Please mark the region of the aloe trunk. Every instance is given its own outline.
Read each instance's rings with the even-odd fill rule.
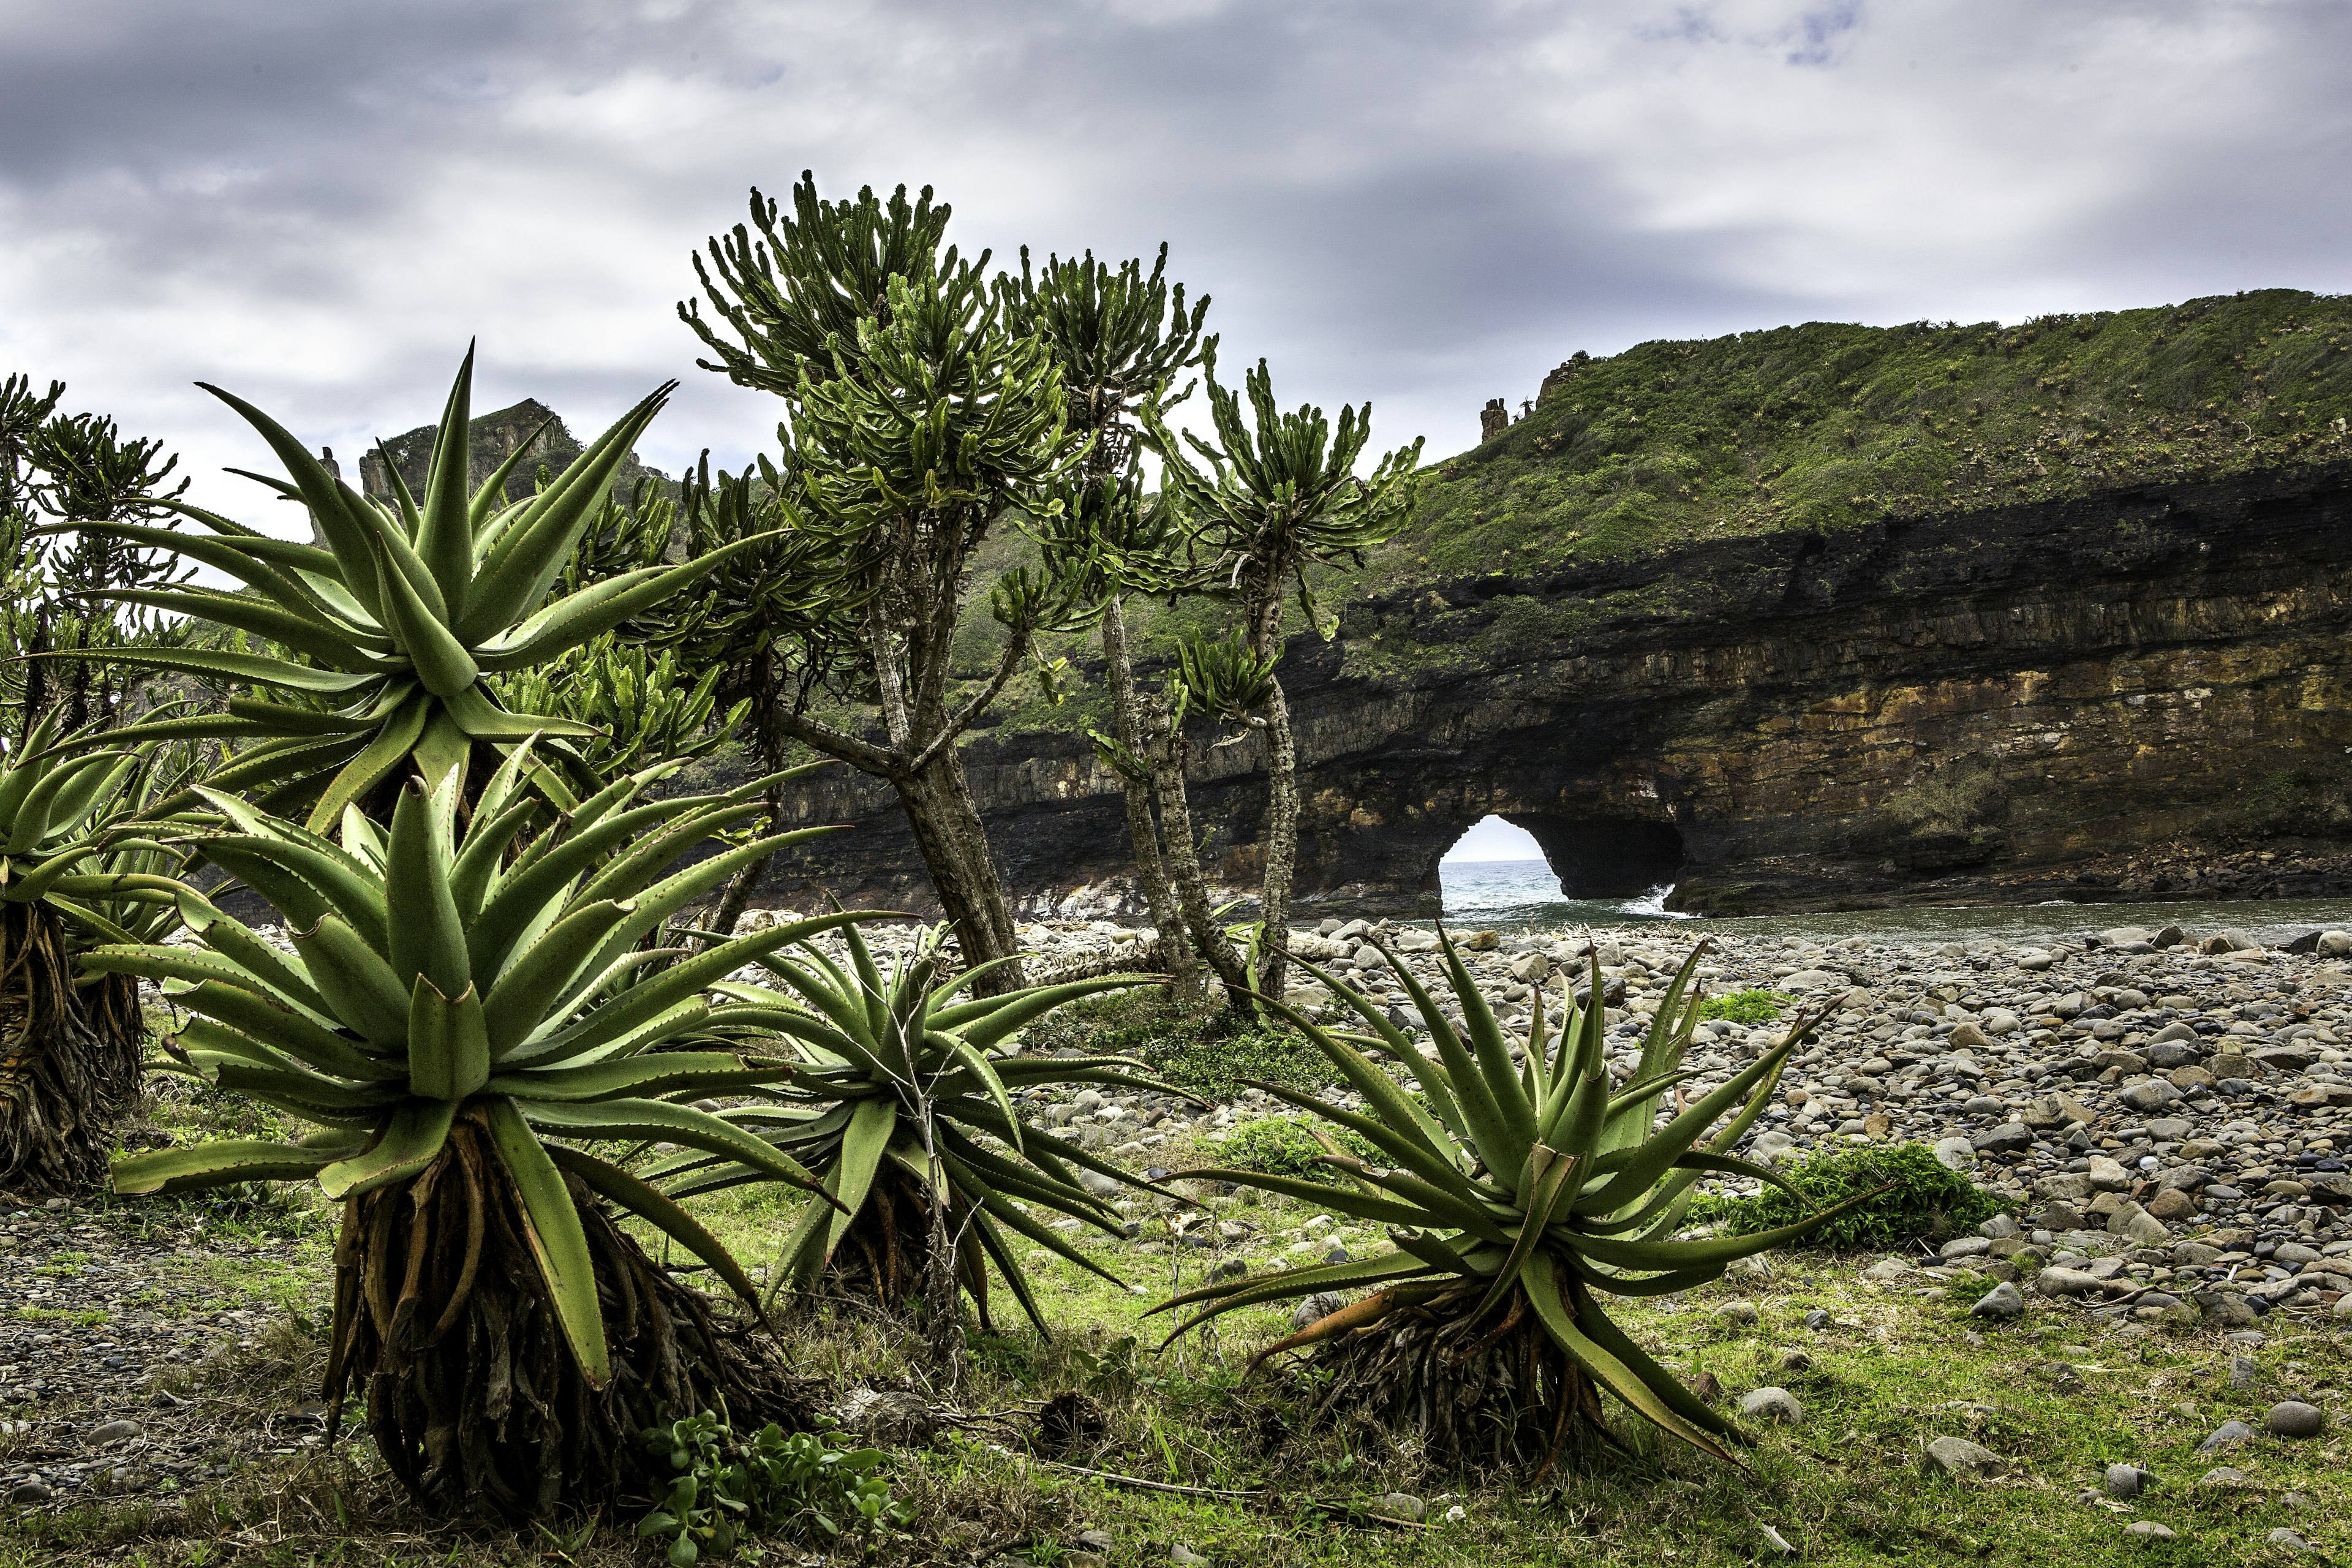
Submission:
[[[814,1417],[814,1383],[792,1376],[767,1344],[714,1315],[707,1300],[654,1264],[577,1173],[564,1173],[599,1297],[626,1306],[607,1321],[613,1376],[601,1389],[583,1377],[531,1254],[541,1242],[481,1110],[460,1113],[441,1152],[418,1177],[347,1200],[336,1254],[335,1346],[324,1396],[330,1412],[339,1413],[347,1391],[365,1398],[369,1429],[387,1467],[410,1494],[436,1513],[455,1514],[478,1505],[516,1521],[609,1503],[615,1495],[646,1492],[664,1479],[647,1461],[640,1433],[681,1413],[721,1409],[750,1430],[769,1420],[804,1430]],[[571,1150],[552,1149],[559,1164],[572,1163]]]
[[[1135,855],[1139,885],[1159,936],[1161,960],[1174,980],[1173,992],[1180,1013],[1197,1011],[1203,1000],[1197,958],[1163,862],[1153,812],[1154,777],[1134,777],[1120,773],[1125,814]],[[1159,771],[1144,737],[1120,595],[1113,594],[1107,601],[1100,630],[1113,710],[1115,738],[1129,755],[1143,761],[1147,775]]]
[[[92,985],[77,987],[71,955],[58,917],[43,904],[0,903],[0,1190],[26,1197],[65,1194],[102,1180],[116,1121],[137,1096],[143,1035],[135,983],[103,975]]]

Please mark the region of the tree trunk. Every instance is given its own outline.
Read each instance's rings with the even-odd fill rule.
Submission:
[[[89,987],[75,986],[71,954],[57,917],[42,904],[0,903],[0,1189],[25,1197],[65,1194],[102,1183],[115,1121],[137,1090],[143,1026],[137,1007],[135,984],[110,975]]]
[[[953,928],[967,968],[1005,957],[1016,960],[982,978],[976,988],[982,994],[998,994],[1022,985],[1016,935],[980,819],[952,751],[945,751],[915,774],[892,779],[942,906]]]
[[[1113,707],[1115,737],[1127,752],[1143,765],[1146,777],[1132,778],[1120,774],[1125,810],[1135,855],[1139,884],[1160,938],[1161,959],[1173,979],[1172,988],[1180,1015],[1197,1013],[1204,1000],[1197,959],[1163,863],[1152,808],[1156,768],[1139,710],[1120,595],[1113,595],[1107,601],[1102,625],[1102,641]]]
[[[772,852],[740,868],[729,881],[710,925],[723,937],[733,933],[760,882],[776,858]],[[777,791],[771,789],[766,797],[767,819],[762,834],[772,834],[781,811],[781,802]]]
[[[1162,706],[1155,705],[1150,716],[1152,772],[1165,832],[1166,862],[1184,924],[1198,952],[1233,994],[1247,994],[1252,977],[1216,920],[1208,897],[1190,815],[1186,776],[1190,744]]]
[[[929,1221],[924,1275],[925,1326],[933,1378],[940,1392],[952,1400],[963,1391],[967,1373],[958,1247],[951,1222],[950,1204],[942,1196],[950,1188],[936,1145],[935,1124],[928,1110],[923,1129],[929,1170]]]
[[[1288,958],[1289,909],[1297,851],[1298,805],[1295,751],[1286,698],[1278,679],[1270,679],[1265,710],[1268,773],[1268,816],[1262,900],[1263,931],[1258,985],[1264,994],[1279,999],[1285,992]]]

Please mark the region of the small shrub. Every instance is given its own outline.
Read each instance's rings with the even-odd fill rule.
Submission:
[[[1142,1057],[1151,1074],[1177,1086],[1214,1098],[1228,1097],[1247,1080],[1266,1082],[1306,1092],[1328,1087],[1333,1077],[1328,1065],[1305,1037],[1287,1028],[1241,1027],[1227,1035],[1212,1027],[1196,1033],[1173,1032],[1146,1046]]]
[[[1780,1016],[1781,1007],[1793,1000],[1785,994],[1757,989],[1748,989],[1704,1000],[1701,1010],[1701,1019],[1710,1021],[1725,1021],[1751,1026],[1775,1021]]]
[[[1944,1167],[1926,1145],[1913,1143],[1816,1154],[1799,1163],[1784,1175],[1808,1201],[1802,1209],[1784,1192],[1769,1187],[1760,1196],[1735,1199],[1703,1194],[1689,1210],[1693,1224],[1717,1224],[1727,1236],[1752,1234],[1795,1222],[1806,1212],[1825,1208],[1880,1186],[1887,1189],[1821,1228],[1810,1244],[1831,1250],[1885,1249],[1919,1239],[1941,1239],[1989,1219],[2000,1208],[1996,1200],[1966,1175]]]
[[[719,1416],[709,1413],[646,1429],[642,1441],[657,1460],[666,1459],[674,1475],[666,1498],[637,1524],[639,1537],[667,1541],[667,1563],[680,1568],[705,1555],[725,1555],[748,1533],[774,1531],[823,1545],[849,1532],[906,1523],[910,1510],[892,1500],[888,1483],[874,1472],[886,1457],[879,1449],[851,1447],[833,1432],[784,1434],[772,1421],[745,1439]]]
[[[1203,1145],[1208,1163],[1217,1167],[1297,1177],[1338,1184],[1341,1175],[1319,1160],[1326,1152],[1303,1121],[1273,1115],[1241,1123],[1226,1134]],[[1370,1142],[1349,1129],[1332,1127],[1328,1133],[1342,1149],[1373,1163],[1381,1163],[1379,1152]]]

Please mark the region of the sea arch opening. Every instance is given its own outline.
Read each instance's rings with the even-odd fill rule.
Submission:
[[[1436,871],[1443,911],[1449,918],[1465,919],[1509,914],[1558,900],[1559,882],[1539,841],[1528,829],[1498,814],[1488,814],[1468,826],[1441,857]]]
[[[1435,877],[1445,915],[1469,917],[1480,911],[1525,907],[1560,900],[1661,901],[1678,876],[1685,856],[1682,836],[1673,822],[1655,819],[1512,811],[1488,814],[1473,822],[1440,857]],[[1663,908],[1632,912],[1663,913]]]

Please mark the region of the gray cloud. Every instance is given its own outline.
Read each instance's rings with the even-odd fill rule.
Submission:
[[[2333,4],[2009,0],[1868,5],[1738,0],[1643,7],[1516,0],[1304,0],[1280,6],[1204,0],[729,0],[316,5],[288,0],[128,0],[68,7],[0,3],[0,363],[72,381],[74,398],[175,442],[201,472],[263,455],[191,381],[222,381],[342,451],[428,418],[467,337],[482,337],[485,405],[536,395],[590,428],[667,376],[687,382],[646,455],[674,469],[705,444],[740,462],[768,436],[773,407],[691,367],[696,345],[669,310],[690,285],[688,251],[740,216],[749,184],[780,193],[807,166],[829,191],[928,180],[956,204],[963,246],[1131,255],[1170,240],[1177,276],[1212,294],[1227,363],[1269,355],[1285,401],[1376,399],[1383,442],[1426,432],[1436,453],[1468,445],[1486,396],[1524,396],[1569,352],[1809,319],[1968,319],[2123,306],[2261,285],[2344,289],[2348,115],[2333,77],[2352,48],[2352,14]],[[233,485],[205,480],[208,498],[256,512]]]

